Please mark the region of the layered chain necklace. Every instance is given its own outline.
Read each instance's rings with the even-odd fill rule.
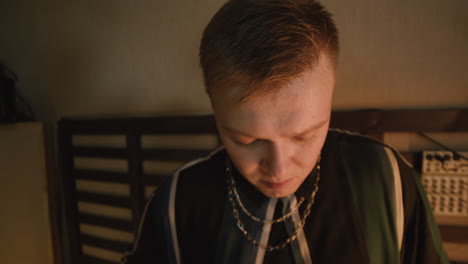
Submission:
[[[237,204],[245,215],[246,214],[253,221],[265,224],[273,224],[282,222],[293,215],[298,210],[305,200],[303,196],[295,207],[279,218],[271,220],[265,220],[255,216],[247,210],[241,200],[237,191],[231,168],[230,161],[227,159],[226,176],[228,191],[228,198],[232,207],[232,212],[237,224],[238,228],[244,236],[249,242],[266,250],[270,251],[282,249],[297,238],[297,233],[302,229],[305,224],[306,220],[310,213],[311,207],[313,205],[318,188],[318,184],[320,179],[320,162],[321,156],[319,156],[315,167],[317,174],[314,184],[309,203],[307,205],[303,216],[299,223],[295,228],[294,232],[286,239],[283,242],[273,246],[266,244],[262,244],[253,238],[251,234],[246,230],[244,225],[239,216],[237,208]]]

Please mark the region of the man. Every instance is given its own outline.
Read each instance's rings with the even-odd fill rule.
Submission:
[[[205,30],[200,49],[200,60],[204,75],[206,88],[211,100],[219,133],[224,146],[205,158],[191,162],[179,170],[156,190],[147,206],[141,228],[133,249],[124,259],[124,263],[447,263],[447,258],[441,247],[441,241],[423,192],[412,169],[393,150],[381,143],[368,138],[329,129],[332,93],[334,88],[338,51],[338,34],[330,15],[317,1],[309,0],[230,0],[218,11]]]

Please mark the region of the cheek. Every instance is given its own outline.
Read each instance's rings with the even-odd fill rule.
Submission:
[[[293,156],[292,160],[295,165],[294,167],[299,170],[301,170],[297,172],[301,175],[303,174],[303,171],[307,171],[313,167],[313,163],[311,161],[315,159],[318,154],[319,151],[316,145],[318,144],[310,144],[306,146],[304,146],[294,153],[294,158]]]
[[[320,154],[322,148],[327,135],[328,129],[321,131],[314,140],[304,145],[300,148],[298,150],[295,154],[294,161],[301,167],[306,168],[308,169],[312,164],[312,168],[314,164],[311,163],[311,160],[316,160]]]
[[[259,155],[255,149],[245,147],[237,146],[234,144],[225,143],[225,146],[228,152],[230,157],[238,170],[245,175],[250,174],[258,167],[259,161]]]

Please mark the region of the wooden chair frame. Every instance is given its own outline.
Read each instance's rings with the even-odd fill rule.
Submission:
[[[69,235],[68,247],[71,251],[71,264],[116,264],[114,262],[82,254],[82,244],[122,253],[129,245],[123,242],[101,238],[80,233],[80,222],[135,233],[137,232],[145,202],[144,186],[159,184],[166,175],[150,175],[143,172],[143,160],[168,160],[185,162],[205,154],[207,150],[179,149],[143,149],[141,141],[143,135],[152,134],[156,135],[167,134],[176,135],[217,134],[213,116],[165,116],[157,117],[101,118],[64,118],[58,122],[58,140],[62,188],[65,200],[66,231]],[[377,110],[355,111],[333,111],[331,119],[331,127],[362,133],[379,139],[383,139],[383,134],[389,132],[468,132],[468,109],[457,109],[439,110]],[[116,158],[128,160],[128,173],[91,170],[81,170],[74,167],[74,157]],[[84,179],[105,182],[124,183],[130,185],[130,196],[126,197],[78,191],[74,182],[78,179]],[[95,147],[77,147],[72,144],[73,135],[116,135],[124,135],[126,139],[126,148]],[[132,213],[132,220],[117,219],[79,212],[77,205],[79,201],[128,208]],[[468,243],[468,228],[441,226],[444,240]],[[412,162],[417,153],[402,153]]]

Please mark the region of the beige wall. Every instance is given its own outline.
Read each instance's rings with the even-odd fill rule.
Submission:
[[[468,107],[468,76],[466,72],[468,68],[468,17],[465,13],[468,9],[468,0],[450,0],[446,1],[430,0],[362,0],[350,1],[324,0],[334,14],[341,33],[342,47],[341,66],[334,104],[335,108],[360,108],[364,107],[381,108],[417,108]]]
[[[209,102],[204,94],[202,80],[197,59],[197,51],[202,29],[224,0],[189,1],[185,0],[157,1],[99,1],[17,0],[0,2],[0,57],[21,76],[21,89],[33,106],[40,119],[54,122],[58,117],[74,115],[92,115],[126,113],[197,113],[210,112]],[[468,0],[437,1],[433,0],[361,0],[353,1],[323,0],[335,15],[341,34],[342,52],[338,83],[334,101],[334,109],[365,108],[419,108],[468,106],[468,50],[465,46],[468,41]]]

